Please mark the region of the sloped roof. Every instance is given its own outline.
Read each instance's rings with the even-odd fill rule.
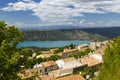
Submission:
[[[55,61],[45,61],[47,62],[43,62],[42,64],[45,68],[46,67],[57,65]]]
[[[85,80],[82,76],[78,75],[71,75],[69,76],[63,77],[61,78],[56,79],[58,80]]]
[[[103,62],[101,61],[100,60],[93,57],[89,55],[87,56],[86,56],[80,59],[80,62],[84,64],[87,64],[88,66],[89,67],[94,66]]]
[[[73,60],[77,60],[73,57],[68,58],[62,59],[64,62]]]
[[[43,76],[39,76],[39,80],[53,80],[53,78],[51,76],[47,75],[41,75]]]

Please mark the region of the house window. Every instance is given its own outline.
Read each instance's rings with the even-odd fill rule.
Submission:
[[[45,72],[47,72],[47,68],[45,68]]]
[[[43,70],[40,70],[40,74],[42,71]]]

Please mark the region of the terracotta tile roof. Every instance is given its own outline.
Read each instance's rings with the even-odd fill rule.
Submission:
[[[88,64],[89,67],[94,66],[101,63],[101,61],[99,61],[99,60],[94,58],[90,56],[86,56],[82,58],[81,57],[80,62],[84,64]]]
[[[53,80],[53,78],[51,76],[47,75],[42,75],[41,77],[40,75],[38,80]]]
[[[56,79],[58,80],[85,80],[82,76],[78,75],[71,75],[69,76],[63,77],[61,78]]]
[[[48,53],[46,54],[41,54],[37,56],[36,57],[36,58],[40,58],[40,57],[44,58],[48,58],[53,55],[52,53]]]
[[[82,44],[80,45],[76,46],[78,47],[82,47],[80,48],[84,47],[88,47],[88,44]]]
[[[62,60],[66,62],[66,61],[77,60],[73,57],[68,58],[62,59]]]
[[[43,54],[44,58],[48,58],[54,54],[48,53],[50,54]]]
[[[78,51],[78,49],[68,49],[66,50],[62,53],[67,53],[74,52]]]
[[[46,67],[57,65],[55,61],[45,61],[47,62],[43,62],[42,64],[45,68]]]
[[[24,70],[20,71],[17,75],[22,79],[25,79],[31,77],[32,77],[32,73],[28,70]]]

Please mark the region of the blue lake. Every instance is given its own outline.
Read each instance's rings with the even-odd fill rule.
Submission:
[[[23,47],[21,46],[26,47],[32,46],[41,47],[51,48],[56,47],[63,47],[67,45],[74,44],[75,45],[84,44],[88,44],[89,46],[90,42],[91,41],[79,40],[72,40],[68,41],[28,41],[20,42],[18,45],[18,47]]]

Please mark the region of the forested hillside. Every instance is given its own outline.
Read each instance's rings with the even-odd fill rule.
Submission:
[[[95,40],[93,39],[100,40],[104,40],[109,38],[102,36],[98,34],[94,34],[88,33],[79,29],[72,29],[66,30],[68,29],[64,30],[41,30],[27,31],[23,31],[23,33],[25,40],[31,41],[32,40],[36,40],[34,41],[41,40],[43,41],[44,40]]]
[[[106,37],[113,38],[114,38],[120,35],[120,27],[106,27],[102,28],[92,28],[80,29],[88,33],[94,34],[98,34]]]
[[[91,28],[75,29],[68,29],[52,30],[41,30],[37,29],[39,30],[36,29],[32,30],[28,30],[22,31],[24,36],[25,40],[31,41],[32,40],[36,40],[34,41],[39,40],[101,40],[110,39],[118,36],[119,34],[120,36],[120,27],[107,27],[105,28]]]

